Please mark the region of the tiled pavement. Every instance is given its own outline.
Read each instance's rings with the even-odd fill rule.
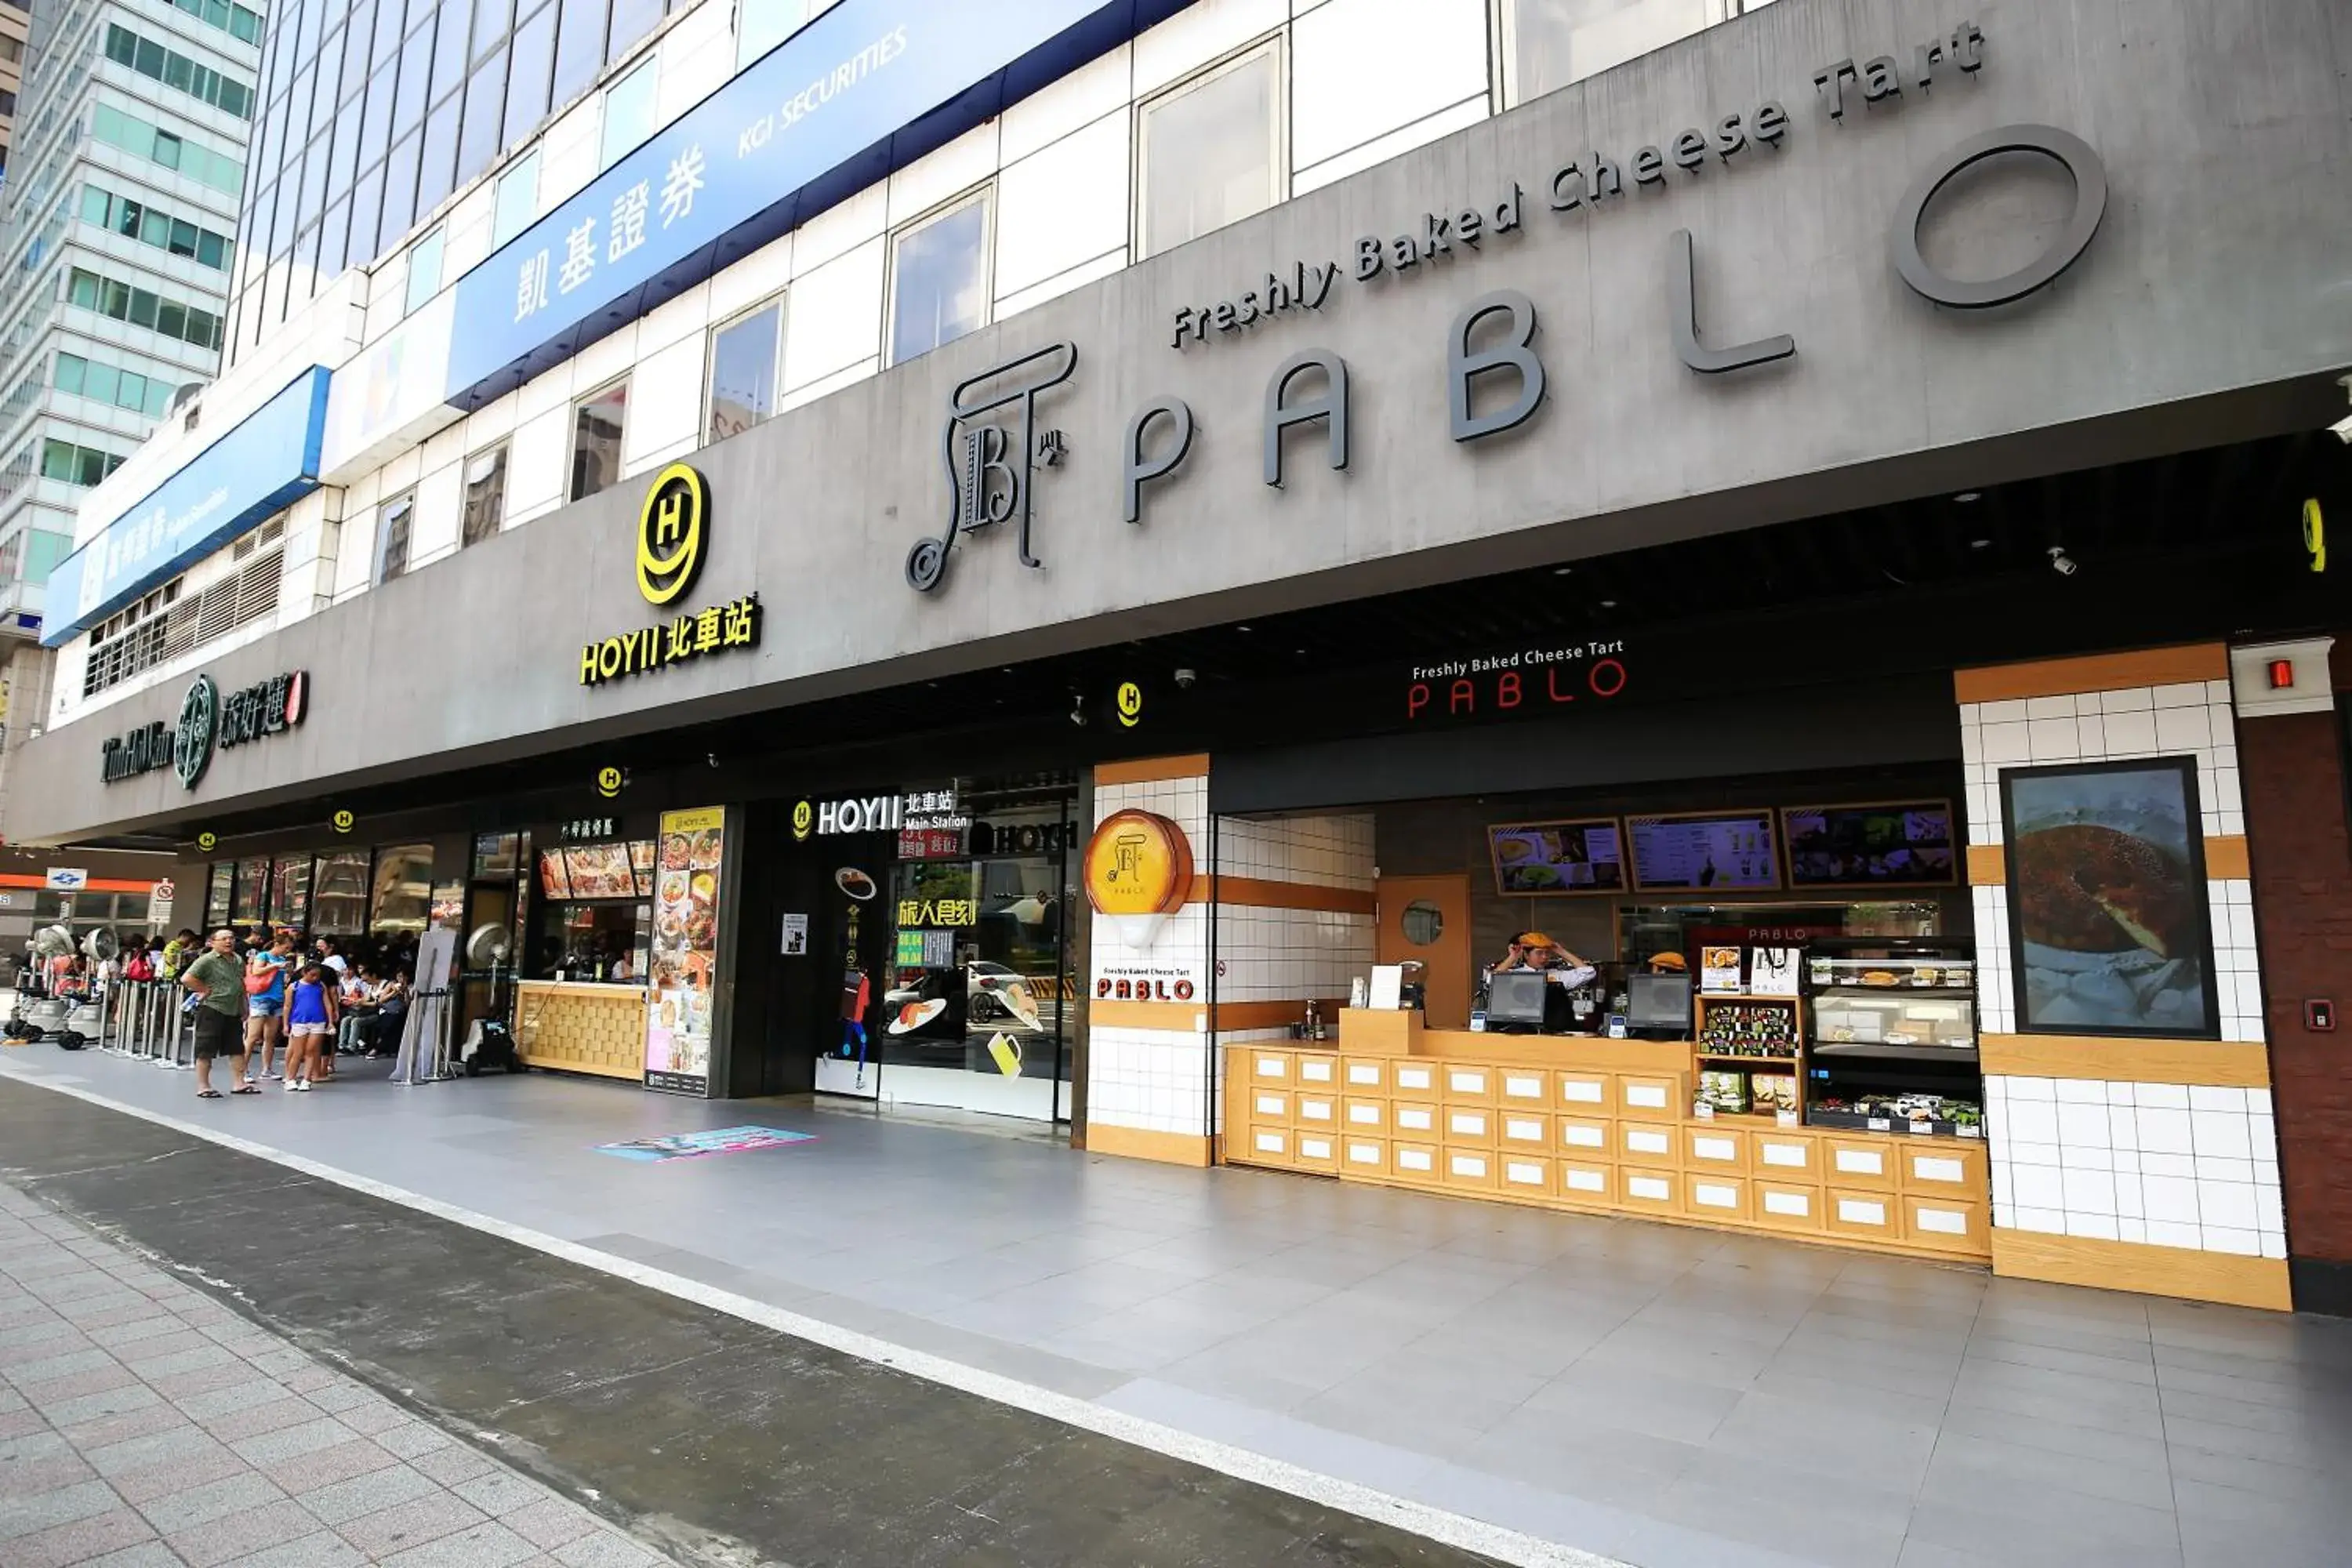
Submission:
[[[503,1568],[518,1564],[646,1568],[667,1562],[590,1514],[244,1320],[208,1296],[16,1191],[0,1184],[0,1563],[10,1568],[334,1568],[366,1563],[410,1568]]]

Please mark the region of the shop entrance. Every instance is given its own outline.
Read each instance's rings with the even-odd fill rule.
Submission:
[[[845,818],[810,806],[796,831],[797,802],[763,805],[755,813],[737,1016],[740,1056],[733,1093],[817,1092],[890,1105],[937,1107],[1047,1121],[1067,1120],[1072,1064],[1073,963],[1067,921],[1072,792],[1055,789],[1018,791],[928,789],[904,795],[899,819],[927,826],[845,833],[824,830]]]
[[[1470,1008],[1471,972],[1469,879],[1464,875],[1382,878],[1376,884],[1379,915],[1376,957],[1380,964],[1422,964],[1425,1015],[1432,1026],[1455,1028],[1466,1026]]]

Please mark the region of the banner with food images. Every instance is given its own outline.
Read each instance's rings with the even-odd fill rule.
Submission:
[[[695,1095],[708,1095],[717,961],[719,892],[724,846],[724,807],[664,812],[656,842],[654,918],[644,1080],[647,1088]]]

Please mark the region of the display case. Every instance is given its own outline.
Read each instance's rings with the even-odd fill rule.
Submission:
[[[1975,963],[1968,945],[1934,940],[1847,939],[1817,941],[1806,952],[1806,1121],[1811,1125],[1980,1137],[1982,1091],[1978,1053]]]

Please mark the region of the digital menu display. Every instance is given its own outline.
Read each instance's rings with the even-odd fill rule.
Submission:
[[[1623,891],[1627,884],[1621,826],[1616,818],[1502,825],[1487,829],[1497,890],[1500,894],[1541,896]]]
[[[1773,815],[1769,810],[1731,814],[1634,816],[1627,819],[1636,887],[1643,890],[1695,889],[1769,889],[1780,887]]]
[[[1792,887],[1884,886],[1951,884],[1957,876],[1951,803],[1939,800],[1851,805],[1784,808],[1782,815]]]
[[[568,847],[564,853],[572,897],[575,900],[636,897],[636,879],[632,868],[629,846],[623,843]]]

